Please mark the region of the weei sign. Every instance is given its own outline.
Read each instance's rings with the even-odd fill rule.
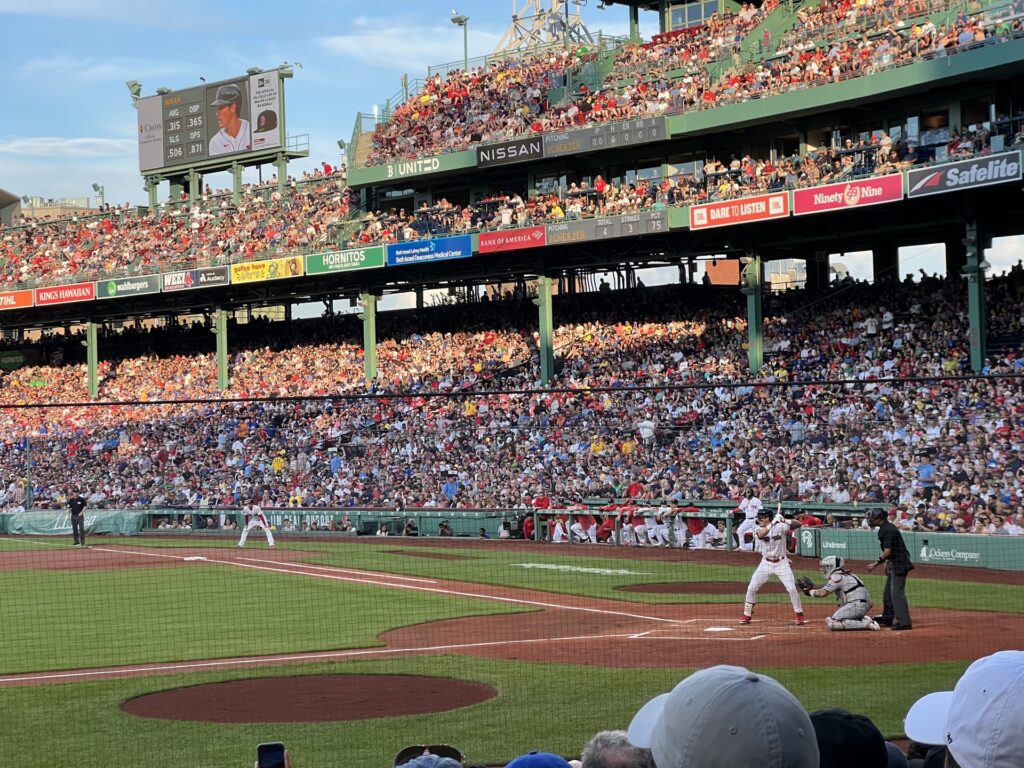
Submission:
[[[228,267],[209,267],[162,274],[162,292],[174,292],[228,285],[229,281]]]
[[[1003,153],[952,162],[920,169],[916,169],[908,171],[908,197],[912,198],[957,191],[1022,180],[1021,155],[1017,150]]]

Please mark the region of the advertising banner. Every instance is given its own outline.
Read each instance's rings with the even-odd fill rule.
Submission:
[[[547,243],[545,226],[535,226],[526,228],[479,233],[479,254],[534,248],[543,246]]]
[[[1024,563],[1019,556],[1020,542],[1016,536],[980,536],[976,534],[961,534],[901,531],[902,536],[914,564],[972,567],[1019,571],[1024,570]],[[873,531],[852,529],[804,528],[798,533],[800,555],[818,557],[834,555],[853,560],[868,560],[877,558],[879,550],[877,537]]]
[[[351,249],[306,256],[306,274],[320,274],[353,271],[375,268],[385,267],[384,247],[378,246],[360,249]]]
[[[704,229],[787,217],[789,213],[789,192],[779,192],[725,201],[696,205],[689,207],[690,229]]]
[[[24,308],[33,306],[33,291],[29,289],[0,293],[0,310],[4,310]]]
[[[160,293],[160,275],[149,275],[136,278],[121,278],[104,281],[97,281],[95,285],[96,299],[109,299],[122,298],[139,295]]]
[[[544,143],[540,136],[493,144],[477,146],[477,168],[484,168],[537,160],[544,157]]]
[[[903,200],[903,181],[902,174],[896,174],[794,190],[793,195],[793,215],[803,215],[868,206]]]
[[[472,238],[468,235],[413,242],[392,244],[387,246],[387,265],[396,266],[464,258],[472,256]]]
[[[250,283],[284,279],[298,277],[303,275],[303,260],[298,257],[283,257],[274,259],[232,264],[230,268],[231,284],[238,284]]]
[[[162,292],[172,292],[229,285],[228,267],[209,267],[178,272],[162,274]]]
[[[1013,151],[912,170],[908,171],[908,198],[914,198],[1022,180],[1021,155],[1019,151]]]
[[[39,306],[90,301],[95,298],[95,286],[92,282],[35,289],[35,305]]]
[[[547,245],[555,245],[581,243],[596,239],[596,220],[592,219],[585,220],[567,221],[547,226]]]

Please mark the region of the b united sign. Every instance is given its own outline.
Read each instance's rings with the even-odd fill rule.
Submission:
[[[1022,180],[1021,155],[1016,151],[1003,153],[953,162],[920,169],[915,169],[908,172],[908,198],[914,198],[981,187]]]

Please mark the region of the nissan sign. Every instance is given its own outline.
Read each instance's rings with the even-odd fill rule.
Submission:
[[[491,167],[540,159],[544,157],[543,140],[539,137],[494,144],[477,146],[477,168]]]
[[[908,197],[913,198],[1022,180],[1021,155],[1016,151],[1009,152],[953,162],[920,169],[915,169],[908,172]]]

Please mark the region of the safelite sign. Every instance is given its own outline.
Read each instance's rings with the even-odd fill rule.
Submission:
[[[874,205],[898,201],[903,198],[903,182],[902,173],[883,176],[842,183],[837,183],[795,190],[793,194],[793,215],[802,215]]]
[[[790,212],[788,191],[761,195],[732,200],[690,206],[689,213],[691,230],[704,229],[787,217]]]

